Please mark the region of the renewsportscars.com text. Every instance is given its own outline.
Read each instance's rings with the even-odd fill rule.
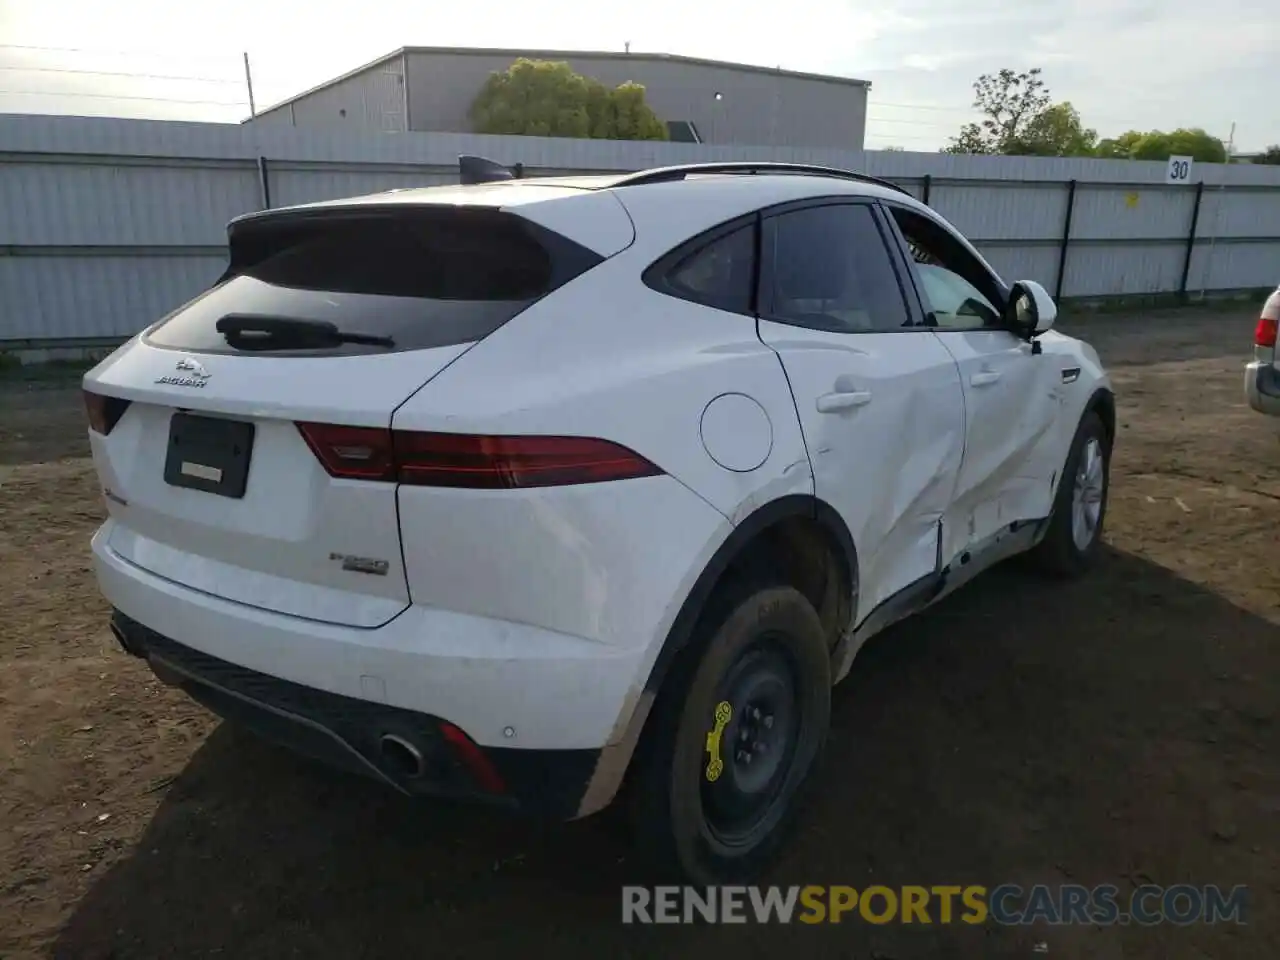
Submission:
[[[989,888],[981,885],[885,886],[820,886],[761,887],[727,886],[703,888],[626,886],[622,888],[622,920],[623,924],[733,923],[788,924],[794,922],[812,924],[859,922],[874,924],[979,924],[1024,925],[1035,924],[1128,925],[1246,923],[1249,890],[1241,885],[1228,889],[1210,885],[1141,886],[1125,894],[1116,885],[1039,885],[1028,888],[1007,884]]]

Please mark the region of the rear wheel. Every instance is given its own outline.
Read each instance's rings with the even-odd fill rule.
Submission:
[[[660,874],[702,885],[749,878],[766,865],[779,850],[824,745],[829,722],[831,681],[829,652],[820,619],[808,599],[789,586],[734,590],[718,607],[722,615],[710,617],[701,636],[695,637],[671,686],[658,697],[648,743],[639,760],[632,812],[641,853]]]
[[[1094,562],[1100,547],[1109,491],[1110,445],[1105,428],[1096,413],[1088,412],[1081,420],[1068,455],[1056,497],[1048,531],[1033,555],[1043,570],[1062,576],[1078,576]]]

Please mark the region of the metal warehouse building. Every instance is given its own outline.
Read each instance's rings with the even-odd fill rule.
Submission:
[[[297,126],[334,125],[387,132],[470,132],[469,109],[489,74],[506,69],[518,58],[565,61],[578,72],[612,87],[628,81],[644,85],[648,103],[667,125],[673,140],[744,146],[784,145],[859,150],[864,146],[869,81],[734,64],[666,54],[531,50],[406,47],[263,111],[248,122]]]

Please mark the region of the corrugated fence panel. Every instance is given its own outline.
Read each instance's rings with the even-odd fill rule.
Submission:
[[[0,257],[0,339],[126,338],[161,317],[212,284],[227,265],[223,256],[97,256],[34,256]]]
[[[978,249],[1000,276],[1011,282],[1017,280],[1034,280],[1042,284],[1051,294],[1054,290],[1057,278],[1059,252],[1057,246],[1003,244],[977,244]]]
[[[1230,188],[1206,187],[1202,197],[1200,217],[1196,233],[1201,236],[1254,237],[1266,237],[1280,239],[1280,190],[1267,192],[1255,190],[1233,192]]]
[[[1206,241],[1196,245],[1192,259],[1187,289],[1195,293],[1201,290],[1228,290],[1273,287],[1280,282],[1280,242],[1211,243]]]
[[[29,245],[193,245],[225,242],[225,223],[232,217],[260,206],[256,171],[250,167],[146,165],[106,161],[91,162],[13,163],[0,161],[0,244]]]
[[[1078,296],[1110,296],[1124,294],[1147,294],[1179,290],[1185,248],[1180,244],[1161,243],[1136,243],[1122,245],[1082,245],[1069,249],[1063,295]]]
[[[1156,186],[1144,188],[1121,186],[1078,184],[1071,237],[1082,239],[1158,239],[1185,238],[1189,231],[1195,195],[1194,187],[1172,187]]]
[[[1052,183],[1042,185],[960,184],[945,183],[932,185],[929,204],[972,240],[1013,239],[1057,239],[1061,238],[1066,209],[1067,192],[1064,185]]]
[[[919,198],[930,177],[930,204],[975,241],[993,265],[1008,279],[1035,279],[1055,291],[1069,180],[1078,181],[1062,295],[1085,297],[1179,291],[1195,194],[1194,186],[1167,187],[1164,164],[1070,158],[984,157],[926,153],[841,151],[787,146],[745,147],[445,134],[367,134],[330,127],[306,128],[0,114],[0,340],[109,337],[129,335],[206,287],[223,269],[226,222],[263,204],[257,158],[265,158],[273,207],[455,180],[458,154],[479,154],[510,165],[521,161],[530,173],[624,171],[684,162],[759,160],[804,162],[864,171],[898,183]],[[1232,289],[1273,285],[1280,276],[1280,168],[1197,164],[1194,177],[1205,182],[1188,289]],[[393,105],[381,108],[394,126]]]
[[[401,168],[377,169],[343,169],[341,165],[315,166],[269,164],[272,206],[282,206],[363,195],[392,189],[430,186],[457,182],[457,172],[434,166],[425,166],[418,170]]]

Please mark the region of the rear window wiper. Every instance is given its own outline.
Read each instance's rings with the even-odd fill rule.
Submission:
[[[348,344],[366,345],[392,348],[396,344],[391,337],[342,331],[333,322],[282,317],[230,314],[220,318],[215,325],[216,330],[223,335],[229,345],[244,350],[320,349]]]

